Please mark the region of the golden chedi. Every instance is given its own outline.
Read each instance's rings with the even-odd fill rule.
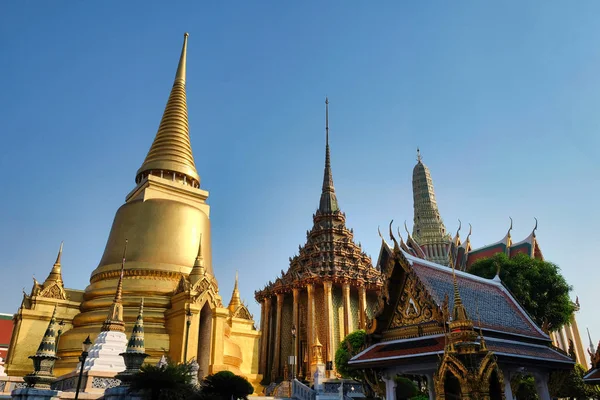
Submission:
[[[183,46],[173,86],[157,133],[145,159],[135,176],[136,187],[126,196],[125,203],[117,210],[103,255],[97,268],[92,272],[89,285],[79,299],[79,312],[73,318],[73,313],[60,315],[69,329],[60,338],[56,368],[58,374],[69,372],[76,367],[81,350],[81,344],[89,334],[92,339],[99,334],[113,300],[122,262],[123,243],[128,239],[127,260],[124,271],[122,295],[123,315],[128,335],[135,322],[140,302],[144,297],[144,316],[147,362],[156,362],[165,353],[175,361],[196,358],[204,375],[225,369],[235,369],[247,376],[251,382],[257,380],[258,358],[253,355],[253,349],[258,347],[259,333],[254,328],[252,317],[243,306],[242,318],[233,315],[222,303],[212,266],[208,192],[200,188],[200,177],[195,166],[190,140],[185,86],[186,72],[187,35],[185,33]],[[26,339],[17,332],[13,336],[13,348]],[[45,310],[39,314],[47,319]],[[49,304],[57,300],[45,299]]]

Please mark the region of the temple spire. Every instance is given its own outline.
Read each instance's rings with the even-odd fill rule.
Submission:
[[[422,157],[419,148],[417,148],[417,163],[414,168],[412,181],[413,191],[414,217],[413,224],[413,238],[422,246],[426,249],[426,253],[431,261],[448,266],[448,251],[449,243],[452,239],[451,235],[447,232],[439,212],[434,189],[433,183],[429,169],[422,161]]]
[[[235,312],[235,310],[241,305],[240,292],[239,294],[238,283],[238,271],[236,271],[234,288],[232,294],[232,295],[228,308],[231,312]]]
[[[163,177],[199,188],[200,179],[195,166],[190,140],[185,86],[186,80],[186,65],[188,33],[185,32],[183,46],[173,86],[161,121],[155,138],[145,159],[136,176],[136,183],[139,183],[149,174]]]
[[[458,321],[464,321],[468,320],[468,315],[467,317],[466,310],[461,299],[457,280],[454,266],[452,266],[453,281],[454,293],[453,316],[453,322]]]
[[[45,288],[56,282],[63,286],[63,283],[61,269],[61,259],[63,248],[63,241],[61,243],[57,256],[56,260],[48,276],[44,282],[43,287]]]
[[[204,276],[206,272],[203,259],[202,252],[202,235],[201,233],[200,238],[198,252],[191,273],[190,271],[189,279],[192,286],[197,282]]]
[[[335,193],[331,169],[329,138],[328,109],[329,102],[327,96],[325,101],[326,109],[326,151],[324,175],[321,198],[320,199],[319,212],[324,213],[329,213],[339,211],[339,207]]]
[[[126,256],[127,245],[128,241],[126,239],[125,243],[120,274],[114,299],[112,304],[111,304],[107,318],[103,324],[101,331],[113,331],[124,332],[125,328],[123,318],[122,292],[124,272],[124,267]]]

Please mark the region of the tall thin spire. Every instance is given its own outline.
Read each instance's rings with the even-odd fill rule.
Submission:
[[[42,287],[46,288],[56,282],[61,285],[63,284],[61,269],[61,259],[63,248],[63,242],[61,242],[59,250],[57,256],[56,260],[48,276],[44,282]]]
[[[185,86],[186,82],[186,65],[188,33],[185,32],[183,46],[173,86],[161,121],[155,138],[145,159],[136,176],[136,182],[139,183],[147,174],[154,174],[160,176],[168,175],[175,180],[179,181],[185,179],[185,182],[193,186],[199,187],[200,178],[196,170],[190,140]]]
[[[464,306],[461,299],[457,280],[454,266],[452,266],[453,281],[454,293],[453,316],[453,321],[463,321],[468,320],[465,307]]]
[[[590,346],[589,351],[592,353],[596,352],[595,351],[595,347],[590,334],[589,329],[590,328],[586,328],[588,336]]]
[[[320,199],[319,212],[324,213],[328,213],[338,211],[339,209],[332,178],[330,155],[329,138],[328,109],[329,102],[327,96],[325,101],[326,109],[326,151],[324,175],[321,198]]]
[[[204,276],[206,272],[203,259],[202,252],[202,234],[200,234],[200,238],[198,252],[192,269],[189,276],[190,283],[193,285],[197,282]]]
[[[120,274],[114,299],[112,304],[111,304],[107,318],[103,324],[101,331],[114,331],[125,332],[125,327],[123,317],[122,292],[124,272],[124,265],[126,260],[127,240],[125,240],[125,243]]]
[[[235,310],[241,305],[240,292],[239,294],[238,283],[238,271],[236,271],[234,288],[232,294],[232,295],[228,308],[231,312],[235,312]]]

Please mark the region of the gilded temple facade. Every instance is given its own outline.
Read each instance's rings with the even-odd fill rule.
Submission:
[[[47,279],[42,283],[35,281],[31,293],[24,293],[22,304],[14,318],[15,325],[7,362],[9,375],[22,376],[31,370],[30,356],[41,338],[55,307],[57,319],[61,324],[55,373],[59,375],[74,370],[81,352],[81,344],[88,335],[93,339],[99,335],[112,303],[115,288],[121,274],[123,245],[128,242],[122,285],[123,318],[128,336],[136,320],[139,303],[144,299],[145,340],[148,362],[156,362],[164,353],[175,361],[196,358],[200,366],[201,376],[226,369],[244,375],[252,382],[258,382],[258,346],[260,335],[247,308],[240,300],[236,285],[229,308],[223,305],[213,268],[211,250],[210,208],[206,201],[210,193],[200,188],[200,176],[196,169],[190,141],[185,84],[188,35],[186,33],[174,82],[157,133],[145,159],[135,175],[135,186],[116,213],[103,256],[90,278],[90,283],[85,291],[66,289],[62,281],[61,251]]]
[[[289,356],[296,356],[298,361],[295,366],[295,376],[311,378],[311,365],[316,365],[320,352],[331,376],[333,372],[333,362],[337,346],[346,335],[358,329],[365,328],[367,319],[371,316],[376,296],[381,285],[380,274],[372,265],[371,260],[355,242],[352,229],[348,229],[345,223],[346,217],[339,207],[333,183],[330,158],[328,112],[328,102],[326,99],[326,147],[324,177],[319,206],[313,217],[313,227],[307,234],[307,242],[299,248],[299,253],[290,259],[290,264],[286,273],[282,270],[280,276],[255,293],[255,298],[261,305],[261,329],[263,333],[260,351],[260,372],[268,383],[284,376],[295,365],[288,365]],[[294,327],[296,332],[295,339],[292,334]]]

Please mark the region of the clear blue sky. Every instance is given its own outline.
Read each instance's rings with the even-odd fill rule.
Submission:
[[[501,240],[514,218],[514,240],[527,237],[538,217],[538,235],[545,258],[559,264],[583,306],[578,318],[583,333],[588,325],[595,340],[600,339],[600,320],[596,318],[600,273],[598,268],[600,172],[600,34],[598,1],[410,2],[303,1],[217,2],[33,2],[0,2],[0,90],[2,194],[0,198],[1,312],[15,312],[21,300],[21,287],[31,290],[31,274],[43,280],[53,264],[60,241],[64,240],[63,270],[66,286],[83,289],[100,259],[114,214],[134,185],[134,178],[154,136],[172,84],[184,32],[189,31],[187,91],[192,144],[202,187],[210,192],[214,267],[225,302],[229,300],[235,271],[239,270],[242,295],[258,320],[260,313],[252,293],[288,266],[288,260],[303,242],[318,203],[324,159],[324,97],[329,94],[333,175],[339,201],[357,238],[376,263],[380,242],[376,226],[412,219],[411,177],[417,145],[431,170],[441,213],[449,230],[456,231],[458,218],[473,225],[473,245],[478,246]]]

